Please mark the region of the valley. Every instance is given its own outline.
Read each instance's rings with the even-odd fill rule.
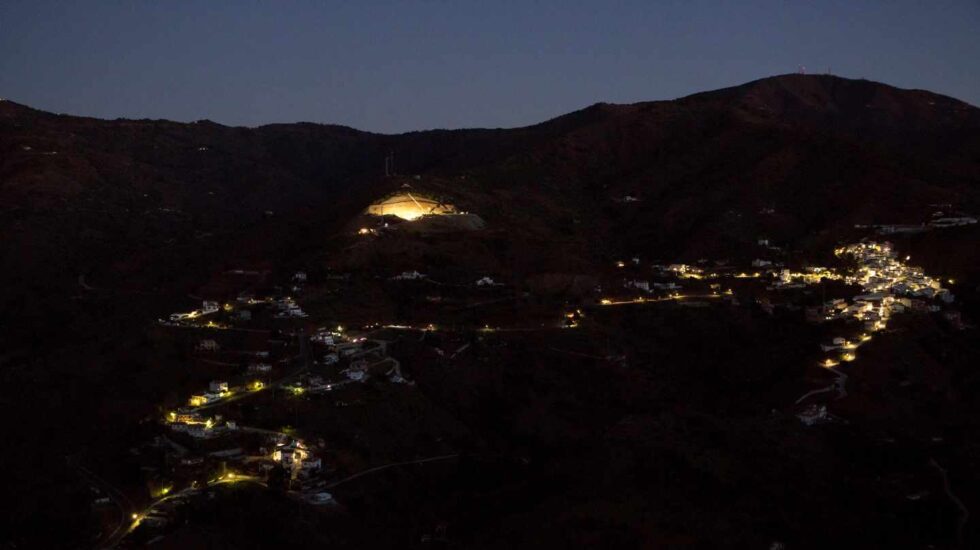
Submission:
[[[978,537],[969,514],[980,507],[976,320],[980,314],[979,189],[980,111],[948,97],[824,75],[784,75],[670,101],[591,107],[526,128],[375,134],[337,126],[299,123],[235,129],[207,121],[99,120],[46,113],[8,102],[0,102],[0,235],[6,244],[0,294],[2,409],[11,422],[2,470],[20,505],[5,521],[18,527],[18,547],[249,547],[279,545],[354,547],[732,546],[819,548],[845,540],[857,546],[956,546]]]

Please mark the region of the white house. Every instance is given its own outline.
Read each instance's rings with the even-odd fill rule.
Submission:
[[[809,406],[797,416],[805,426],[812,426],[831,421],[831,418],[828,413],[825,405],[818,405],[814,404]]]
[[[327,504],[333,501],[333,498],[331,494],[327,492],[319,492],[309,496],[309,503],[316,505],[322,505]]]
[[[220,347],[215,340],[211,339],[206,339],[199,342],[197,349],[203,351],[219,351]]]
[[[395,276],[391,278],[394,280],[416,280],[421,279],[427,276],[417,271],[407,271]]]

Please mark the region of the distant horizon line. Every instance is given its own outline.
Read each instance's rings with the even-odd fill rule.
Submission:
[[[98,116],[51,111],[39,108],[5,97],[0,97],[0,104],[7,102],[29,109],[56,116],[66,116],[76,118],[86,118],[109,122],[118,121],[135,121],[166,122],[180,124],[195,124],[210,123],[227,128],[256,129],[272,126],[297,125],[309,125],[342,128],[366,134],[389,136],[395,136],[416,133],[432,132],[513,130],[533,127],[578,112],[600,105],[627,106],[651,103],[676,101],[695,96],[737,88],[766,80],[789,77],[819,77],[853,81],[861,81],[909,92],[924,92],[954,100],[973,108],[979,108],[965,100],[923,88],[904,88],[864,77],[848,77],[827,72],[817,73],[795,72],[797,73],[783,73],[757,78],[732,85],[698,91],[671,98],[661,99],[651,99],[621,103],[605,101],[599,101],[539,121],[517,126],[466,126],[451,128],[432,127],[392,132],[366,130],[349,125],[331,122],[319,122],[308,120],[296,120],[289,122],[269,122],[255,125],[239,124],[227,124],[207,118],[191,120],[182,120],[174,118],[143,118],[120,117],[111,118]]]

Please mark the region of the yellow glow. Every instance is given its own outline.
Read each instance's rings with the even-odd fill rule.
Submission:
[[[176,414],[174,411],[170,411],[168,414],[168,419],[170,422],[174,422],[176,419]]]
[[[194,395],[189,400],[189,404],[194,407],[201,406],[206,404],[206,399],[202,396]]]
[[[622,261],[617,261],[616,264],[617,267],[621,268],[625,267],[625,263]]]
[[[450,205],[446,205],[413,192],[403,192],[395,195],[368,207],[367,213],[377,215],[392,215],[410,221],[425,215],[435,215],[455,213],[455,208]]]
[[[848,362],[853,361],[856,359],[856,355],[853,353],[848,352],[841,355],[841,359]]]
[[[608,305],[612,304],[612,301],[609,299],[601,299],[600,303],[603,305]]]
[[[822,366],[828,368],[836,366],[839,363],[829,358],[822,362]]]
[[[371,233],[370,229],[366,228],[361,228],[358,230],[358,234],[361,235],[366,235]]]
[[[131,519],[135,521],[138,520],[139,516],[137,513],[132,513],[131,515]]]

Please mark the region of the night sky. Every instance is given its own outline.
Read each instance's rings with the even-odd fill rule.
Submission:
[[[876,80],[902,87],[930,89],[980,106],[980,1],[853,0],[808,2],[768,1],[507,2],[251,1],[86,1],[1,0],[0,5],[0,96],[49,111],[109,118],[164,118],[185,121],[207,118],[225,124],[251,126],[274,122],[308,121],[343,124],[370,131],[393,132],[433,128],[526,126],[600,101],[619,103],[672,98],[796,70],[802,64],[809,71]]]

